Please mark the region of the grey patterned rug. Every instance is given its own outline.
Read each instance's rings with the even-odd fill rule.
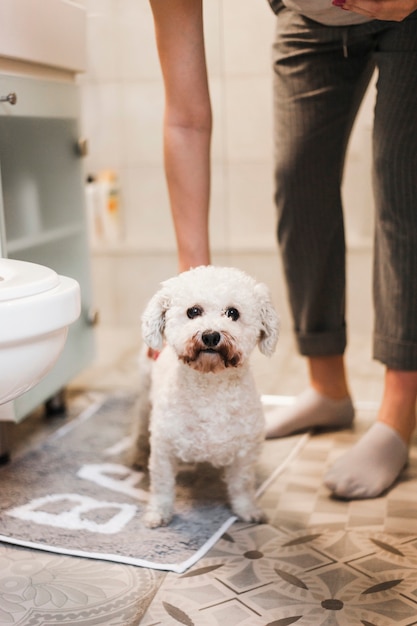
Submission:
[[[40,446],[19,459],[0,469],[0,541],[47,551],[178,572],[183,572],[205,554],[235,520],[228,507],[224,485],[218,472],[209,466],[185,467],[178,474],[175,517],[169,526],[157,529],[147,529],[142,522],[142,514],[148,498],[147,475],[127,467],[126,458],[134,401],[132,395],[119,395],[107,398],[101,405],[92,407],[60,429]],[[258,470],[259,492],[263,491],[270,480],[274,479],[304,443],[303,435],[279,440],[266,442]]]

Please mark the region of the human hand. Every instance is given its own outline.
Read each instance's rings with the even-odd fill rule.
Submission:
[[[417,9],[417,0],[333,0],[333,4],[345,10],[351,11],[374,19],[392,21],[401,21]]]

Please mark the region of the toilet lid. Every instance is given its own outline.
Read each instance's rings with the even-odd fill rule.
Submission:
[[[58,274],[53,270],[44,266],[24,261],[0,258],[0,302],[16,299],[41,293],[57,286],[60,281]]]

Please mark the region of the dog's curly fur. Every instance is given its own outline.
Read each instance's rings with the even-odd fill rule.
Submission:
[[[272,305],[267,287],[236,268],[201,266],[165,281],[146,307],[142,319],[143,340],[151,349],[162,352],[156,360],[150,358],[145,349],[141,356],[141,380],[139,418],[137,423],[131,460],[136,466],[145,467],[149,463],[151,494],[145,518],[146,526],[155,527],[169,523],[173,513],[177,462],[209,462],[216,467],[223,467],[231,506],[235,514],[244,521],[260,522],[266,519],[255,501],[254,469],[264,437],[264,420],[262,408],[249,365],[249,356],[257,345],[262,353],[271,356],[278,340],[278,317]]]

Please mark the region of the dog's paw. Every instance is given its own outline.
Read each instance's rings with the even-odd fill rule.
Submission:
[[[234,513],[238,516],[241,521],[253,523],[267,523],[268,519],[266,515],[262,509],[255,504],[251,503],[243,504],[239,502],[239,506],[235,505],[233,508]]]
[[[243,521],[261,524],[267,523],[268,522],[268,518],[264,511],[258,508],[256,508],[251,511],[243,520]]]
[[[147,528],[156,528],[168,525],[172,518],[172,513],[167,511],[163,511],[158,509],[152,508],[148,508],[144,516],[144,523]]]

